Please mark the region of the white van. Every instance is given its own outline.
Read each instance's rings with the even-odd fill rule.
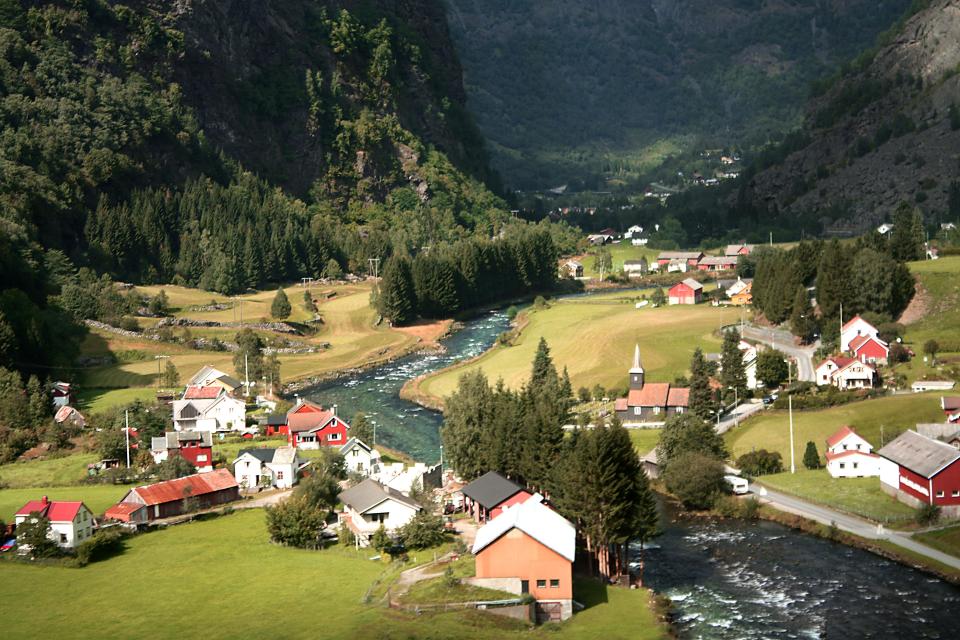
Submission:
[[[734,475],[725,475],[724,479],[734,494],[741,495],[749,493],[749,483],[747,479]]]

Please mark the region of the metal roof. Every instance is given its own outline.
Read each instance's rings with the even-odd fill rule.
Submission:
[[[926,478],[930,478],[960,458],[960,451],[945,443],[926,437],[914,431],[907,431],[879,450],[878,454]]]
[[[130,490],[129,494],[134,493],[140,497],[147,506],[166,503],[190,497],[212,493],[226,489],[237,488],[239,485],[228,469],[219,469],[208,473],[199,474],[139,487]],[[126,501],[126,497],[121,501]]]
[[[506,509],[499,515],[478,530],[472,552],[478,554],[512,529],[517,529],[571,562],[575,560],[576,530],[574,525],[554,511],[542,504],[542,498],[538,493],[524,502]]]
[[[388,499],[392,499],[419,511],[422,507],[410,498],[395,490],[384,486],[374,480],[368,478],[339,494],[339,500],[344,504],[360,513],[364,512]]]
[[[492,509],[524,488],[495,471],[490,471],[463,487],[463,494],[478,503],[486,509]]]
[[[246,454],[250,455],[263,463],[269,463],[273,461],[276,449],[274,448],[252,448],[250,449],[244,449],[239,451],[237,459]]]

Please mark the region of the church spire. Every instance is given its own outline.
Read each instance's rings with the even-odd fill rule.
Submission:
[[[629,371],[629,389],[641,389],[644,384],[644,370],[641,365],[639,345],[636,343],[633,364],[633,365]]]

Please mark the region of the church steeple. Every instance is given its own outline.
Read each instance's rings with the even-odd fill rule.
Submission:
[[[638,389],[642,389],[644,385],[644,371],[641,365],[639,345],[636,343],[634,356],[633,365],[629,371],[629,387],[631,390]]]

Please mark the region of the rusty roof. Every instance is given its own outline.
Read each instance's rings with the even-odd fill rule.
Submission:
[[[232,488],[239,487],[236,480],[228,469],[219,469],[212,472],[194,475],[134,488],[130,493],[135,493],[149,506],[181,500],[187,497],[202,495]]]

